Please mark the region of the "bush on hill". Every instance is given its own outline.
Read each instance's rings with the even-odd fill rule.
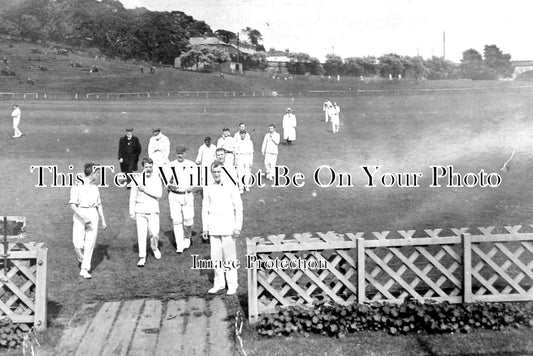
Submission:
[[[187,48],[189,36],[213,35],[211,29],[205,22],[196,20],[180,11],[166,12],[155,12],[144,9],[127,10],[118,0],[19,0],[9,2],[0,8],[0,34],[15,39],[28,39],[34,42],[42,41],[47,42],[54,41],[72,46],[95,47],[108,56],[126,59],[133,58],[159,63],[172,64],[177,56]]]

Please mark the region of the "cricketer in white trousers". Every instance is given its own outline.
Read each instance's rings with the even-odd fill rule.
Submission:
[[[226,151],[226,155],[225,162],[229,164],[230,165],[235,165],[235,158],[234,154],[235,150],[235,140],[233,137],[229,136],[223,136],[218,139],[217,144],[217,148],[222,148]]]
[[[325,114],[325,122],[327,123],[329,121],[330,115],[329,111],[332,106],[332,103],[329,99],[325,101],[323,105],[323,110]]]
[[[337,133],[339,132],[340,120],[340,108],[338,105],[334,105],[330,110],[330,115],[332,126],[332,131],[333,133]]]
[[[177,159],[170,162],[167,169],[170,180],[168,197],[170,213],[172,221],[176,245],[176,252],[181,253],[191,245],[192,228],[194,221],[194,197],[190,183],[190,175],[195,176],[197,172],[195,163],[189,160],[185,159],[180,163]],[[172,168],[178,181],[174,180]]]
[[[158,249],[158,244],[160,227],[159,216],[159,207],[158,200],[162,195],[162,184],[159,175],[154,171],[150,177],[146,176],[146,184],[139,187],[132,183],[129,204],[129,210],[130,216],[135,218],[136,223],[139,253],[139,258],[146,258],[147,236],[149,233],[151,237],[151,247],[154,251]],[[142,174],[138,174],[137,182],[142,182]]]
[[[267,179],[272,179],[277,161],[278,151],[278,146],[280,142],[280,135],[271,127],[271,131],[265,135],[262,146],[262,152],[264,156],[264,161]]]
[[[160,167],[165,165],[169,163],[170,146],[170,142],[167,136],[160,133],[159,134],[150,138],[148,146],[148,155],[153,161],[154,166]],[[158,168],[154,167],[154,171]]]
[[[239,180],[240,190],[242,191],[243,187],[247,190],[249,190],[250,184],[251,168],[253,164],[253,155],[254,151],[252,142],[250,138],[242,140],[240,136],[236,143],[236,152],[237,174]]]
[[[225,184],[220,180],[204,188],[204,194],[202,208],[203,231],[208,233],[210,237],[211,257],[212,261],[229,261],[229,268],[223,268],[220,263],[215,263],[214,274],[214,289],[223,289],[227,282],[228,291],[238,289],[237,269],[235,267],[236,255],[236,246],[234,234],[235,230],[241,230],[243,221],[243,210],[241,197],[238,188],[233,184]]]
[[[297,125],[296,116],[290,112],[288,112],[283,116],[282,123],[283,128],[284,138],[285,139],[289,141],[295,141],[296,139],[296,127]]]
[[[22,132],[20,131],[19,126],[21,118],[21,111],[19,107],[18,106],[14,106],[11,114],[13,121],[13,125],[14,133],[13,137],[17,138],[22,136]]]
[[[200,146],[198,150],[198,154],[196,160],[196,164],[201,166],[204,167],[208,167],[208,172],[209,172],[211,164],[216,160],[216,153],[217,146],[213,144],[212,144],[208,147],[205,143]]]
[[[105,220],[103,216],[99,191],[98,187],[91,182],[90,178],[85,177],[83,184],[79,183],[71,188],[69,204],[74,205],[77,209],[73,216],[73,244],[78,253],[83,254],[78,256],[81,260],[81,270],[91,271],[91,261],[97,237],[98,224],[101,217],[103,228],[105,225]],[[89,220],[86,224],[83,217]]]

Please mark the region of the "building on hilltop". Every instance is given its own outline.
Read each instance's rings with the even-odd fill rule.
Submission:
[[[289,74],[287,68],[287,63],[291,62],[290,56],[289,58],[290,53],[288,49],[284,51],[278,51],[271,48],[266,54],[266,60],[268,64],[266,71],[277,74],[282,74],[284,75]]]
[[[243,73],[243,68],[242,59],[244,55],[251,55],[256,53],[256,51],[241,44],[241,45],[233,43],[226,43],[215,37],[192,37],[188,40],[191,46],[206,46],[212,48],[216,48],[228,54],[229,54],[230,60],[222,63],[211,63],[206,65],[200,64],[197,69],[196,66],[187,68],[185,69],[208,70],[219,71],[225,73]],[[176,57],[174,68],[182,68],[180,57]]]
[[[520,75],[524,75],[530,78],[533,77],[531,74],[533,73],[533,60],[519,60],[515,61],[511,61],[511,63],[514,69],[513,76],[512,78],[515,79]],[[532,73],[527,73],[527,72],[531,72]]]

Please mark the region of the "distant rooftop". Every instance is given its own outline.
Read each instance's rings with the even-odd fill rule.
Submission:
[[[516,67],[527,66],[533,66],[533,60],[518,60],[516,61],[511,61],[512,65]]]
[[[226,43],[219,39],[215,37],[190,37],[189,40],[190,45],[211,45],[228,46],[237,49],[242,53],[249,54],[254,54],[257,52],[255,49],[249,48],[243,44],[239,45],[238,47],[236,43]]]
[[[289,53],[289,51],[287,50],[285,51],[273,50],[272,49],[267,52],[266,53],[267,56],[272,57],[288,57]]]
[[[226,43],[215,37],[190,37],[188,42],[192,45],[230,45]]]

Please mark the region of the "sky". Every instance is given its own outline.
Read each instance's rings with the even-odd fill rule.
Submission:
[[[532,11],[533,1],[524,0],[372,0],[161,0],[119,0],[127,8],[144,7],[153,11],[182,11],[198,20],[204,20],[214,32],[219,29],[238,32],[247,27],[259,30],[263,36],[263,44],[267,50],[273,48],[280,50],[288,49],[292,52],[304,52],[323,61],[329,52],[343,57],[379,56],[389,53],[410,56],[419,55],[426,58],[445,55],[446,59],[459,62],[463,51],[472,48],[482,53],[485,45],[495,44],[505,53],[511,54],[513,60],[533,60],[533,44],[529,36],[533,31]]]

